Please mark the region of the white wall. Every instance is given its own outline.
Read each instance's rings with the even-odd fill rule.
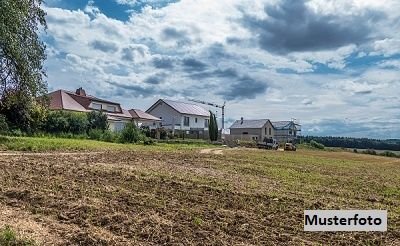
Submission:
[[[208,128],[204,128],[205,120],[210,118],[205,116],[183,115],[179,113],[168,105],[163,102],[161,103],[163,104],[159,104],[150,111],[147,113],[149,113],[154,116],[159,118],[161,117],[163,127],[169,129],[173,129],[172,125],[174,125],[174,129],[179,130],[189,130],[192,128],[201,128],[205,130]],[[184,116],[189,117],[189,126],[184,126]],[[197,123],[195,122],[195,118],[197,118]]]
[[[209,128],[205,128],[205,120],[210,118],[208,117],[203,116],[187,115],[182,115],[181,122],[182,126],[182,130],[190,130],[190,128],[194,128],[198,129],[200,128],[204,130],[206,130]],[[189,117],[189,127],[185,126],[184,125],[184,117]],[[196,117],[197,119],[197,124],[196,121]]]
[[[163,104],[159,104],[150,111],[149,113],[154,116],[161,119],[162,121],[162,125],[163,127],[168,129],[172,129],[172,124],[178,125],[182,122],[183,123],[182,119],[181,114],[180,114],[172,108],[163,102],[161,103]],[[176,125],[175,128],[177,128]]]
[[[108,123],[109,123],[109,127],[110,131],[120,131],[124,128],[127,123],[132,122],[129,120],[120,120],[122,121],[109,120]]]

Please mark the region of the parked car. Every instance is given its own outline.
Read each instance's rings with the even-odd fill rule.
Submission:
[[[262,142],[258,142],[257,145],[258,148],[271,149],[277,150],[279,146],[279,143],[275,140],[277,139],[269,138],[265,137],[263,141]]]
[[[296,151],[296,147],[295,144],[291,143],[285,143],[285,145],[284,150],[287,151]]]

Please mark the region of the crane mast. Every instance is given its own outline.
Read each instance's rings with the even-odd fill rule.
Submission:
[[[223,105],[219,105],[214,103],[204,101],[193,99],[189,99],[189,101],[197,102],[198,103],[211,106],[219,108],[223,109],[222,110],[222,121],[221,128],[223,131],[224,127],[224,123],[225,111],[225,103],[226,103],[225,101]]]

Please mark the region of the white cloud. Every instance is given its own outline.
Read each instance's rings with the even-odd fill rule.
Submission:
[[[137,2],[137,0],[114,0],[119,4],[123,5],[127,5],[134,6]]]
[[[295,52],[287,55],[273,54],[261,48],[251,40],[255,34],[244,27],[241,22],[244,12],[260,18],[265,18],[264,1],[250,1],[246,0],[196,1],[183,0],[161,8],[145,7],[140,13],[134,12],[128,21],[124,22],[107,17],[91,1],[84,10],[69,10],[57,8],[46,8],[48,24],[48,59],[47,63],[50,89],[64,88],[72,90],[79,86],[87,87],[87,92],[122,102],[124,106],[145,109],[160,97],[173,97],[180,99],[191,97],[218,102],[225,100],[217,92],[229,90],[240,78],[247,83],[255,82],[262,88],[266,85],[266,92],[257,92],[252,99],[231,100],[227,104],[227,114],[229,118],[270,118],[278,120],[297,118],[307,123],[323,119],[343,119],[349,116],[359,121],[365,117],[378,117],[383,121],[388,121],[400,113],[394,109],[381,109],[390,104],[399,106],[397,93],[399,89],[400,64],[397,59],[378,62],[376,68],[364,68],[356,71],[348,68],[348,60],[352,55],[364,58],[373,53],[388,56],[399,53],[400,49],[397,34],[386,34],[387,38],[373,39],[367,45],[351,44],[329,50]],[[392,20],[396,15],[393,9],[397,5],[392,1],[323,1],[313,0],[307,4],[324,14],[349,14],[353,11],[362,11],[366,8],[378,8],[386,13]],[[185,58],[193,58],[193,63],[204,64],[197,70],[184,69],[183,62]],[[320,64],[337,70],[338,74],[321,74],[313,73]],[[133,6],[137,1],[117,0],[121,4]],[[315,132],[322,128],[318,125],[311,129]],[[382,33],[388,32],[382,27]]]
[[[393,39],[385,38],[387,39],[379,40],[375,41],[373,44],[373,50],[371,53],[371,55],[382,55],[387,57],[390,56],[397,54],[400,54],[400,39]]]

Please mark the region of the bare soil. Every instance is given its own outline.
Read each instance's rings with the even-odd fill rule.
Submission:
[[[24,153],[0,154],[0,227],[8,224],[19,233],[33,239],[40,245],[323,245],[366,245],[400,245],[400,161],[396,159],[348,153],[334,153],[315,151],[282,152],[259,150],[238,150],[232,151],[221,149],[165,151],[153,150],[150,146],[148,150],[72,153],[42,153],[28,154]],[[388,209],[390,222],[388,233],[303,233],[303,209],[341,209]]]

